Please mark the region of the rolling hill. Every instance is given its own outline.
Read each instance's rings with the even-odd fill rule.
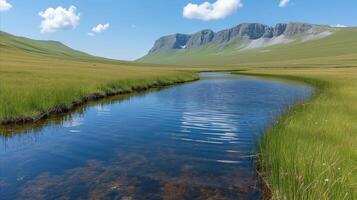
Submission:
[[[123,64],[133,66],[139,66],[143,64],[127,61],[117,60],[94,56],[84,52],[76,50],[65,45],[60,42],[56,41],[46,40],[36,40],[24,37],[17,36],[1,31],[0,32],[0,51],[2,55],[12,56],[14,55],[25,58],[34,57],[60,59],[76,61],[91,62],[103,63],[114,64]]]
[[[94,95],[103,97],[109,94],[114,94],[124,92],[129,92],[138,88],[147,88],[152,85],[163,84],[170,84],[190,80],[197,78],[195,74],[182,71],[153,64],[148,65],[133,62],[107,59],[90,55],[73,49],[55,41],[44,41],[15,36],[4,32],[0,32],[0,124],[5,123],[21,123],[25,121],[32,121],[38,119],[47,114],[57,110],[67,110],[73,107],[73,102],[84,102],[86,98]]]
[[[23,51],[34,54],[50,56],[50,55],[60,57],[90,57],[91,55],[73,49],[69,47],[68,47],[61,43],[56,41],[52,41],[34,40],[23,37],[19,37],[0,31],[0,45],[23,50]]]

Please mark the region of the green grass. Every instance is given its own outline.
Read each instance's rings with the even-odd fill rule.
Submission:
[[[303,81],[316,87],[318,91],[311,100],[292,109],[279,119],[275,125],[269,129],[262,139],[259,151],[262,174],[267,178],[274,195],[274,199],[355,199],[357,184],[357,118],[357,68],[331,68],[325,69],[305,68],[303,69],[260,69],[250,70],[240,73],[264,76],[268,76]]]
[[[56,56],[63,56],[84,57],[89,57],[91,56],[87,54],[70,48],[57,41],[48,41],[34,40],[22,37],[19,37],[0,31],[0,45],[16,48],[21,50],[27,52],[34,54],[44,55],[51,56],[49,55]]]
[[[157,82],[170,83],[177,81],[188,81],[198,77],[192,72],[181,71],[156,65],[146,65],[94,57],[84,53],[73,50],[59,43],[51,41],[38,41],[14,36],[1,32],[0,38],[0,120],[24,117],[38,117],[40,114],[58,106],[69,106],[74,100],[80,100],[84,97],[94,93],[99,93],[104,94],[109,92],[130,91],[132,87],[139,86],[146,86]]]

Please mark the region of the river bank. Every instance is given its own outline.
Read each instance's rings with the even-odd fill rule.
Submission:
[[[356,100],[357,96],[357,68],[310,68],[280,69],[269,68],[267,69],[252,69],[236,73],[241,74],[279,78],[302,81],[315,87],[319,90],[312,99],[304,103],[299,104],[280,117],[276,124],[267,130],[261,141],[259,149],[259,158],[262,174],[267,180],[272,191],[273,199],[356,199],[356,170],[357,152],[355,148],[357,144],[356,136],[357,130],[356,120],[357,116]]]
[[[15,116],[10,118],[4,119],[0,119],[0,125],[17,125],[35,123],[48,118],[54,116],[70,112],[90,101],[94,101],[109,97],[137,92],[140,92],[154,88],[161,88],[165,87],[184,83],[198,80],[199,79],[198,75],[192,74],[188,74],[184,77],[169,77],[164,81],[150,80],[144,84],[138,85],[134,83],[132,86],[128,85],[124,87],[119,84],[118,88],[125,88],[123,89],[115,89],[109,88],[112,90],[107,89],[103,92],[99,93],[93,93],[82,98],[78,100],[75,100],[68,104],[64,104],[56,105],[52,108],[50,108],[46,111],[43,111],[37,115],[33,116],[25,116],[17,117]]]

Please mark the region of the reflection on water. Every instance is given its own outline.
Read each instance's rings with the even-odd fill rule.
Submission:
[[[209,73],[202,75],[202,80],[168,89],[129,98],[123,101],[112,100],[80,109],[78,112],[32,127],[16,127],[1,129],[5,134],[1,136],[2,144],[0,151],[0,199],[150,199],[258,199],[260,195],[258,178],[255,171],[255,148],[261,134],[279,113],[296,102],[308,98],[312,91],[309,87],[234,75]]]

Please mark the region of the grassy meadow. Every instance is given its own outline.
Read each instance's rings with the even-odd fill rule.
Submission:
[[[267,132],[262,139],[259,149],[261,171],[266,178],[272,190],[274,199],[355,199],[357,186],[357,102],[357,68],[318,68],[278,69],[268,68],[270,69],[252,69],[238,73],[297,80],[307,83],[317,88],[317,92],[311,100],[296,106],[279,119]]]
[[[95,93],[103,94],[112,92],[129,91],[134,87],[139,86],[147,86],[156,83],[170,83],[178,81],[186,81],[198,78],[194,73],[167,68],[161,66],[137,64],[129,62],[111,60],[92,56],[70,49],[62,44],[50,41],[38,41],[12,36],[5,33],[0,33],[0,120],[28,117],[36,118],[42,113],[59,106],[70,106],[73,101],[78,101],[85,97]]]

